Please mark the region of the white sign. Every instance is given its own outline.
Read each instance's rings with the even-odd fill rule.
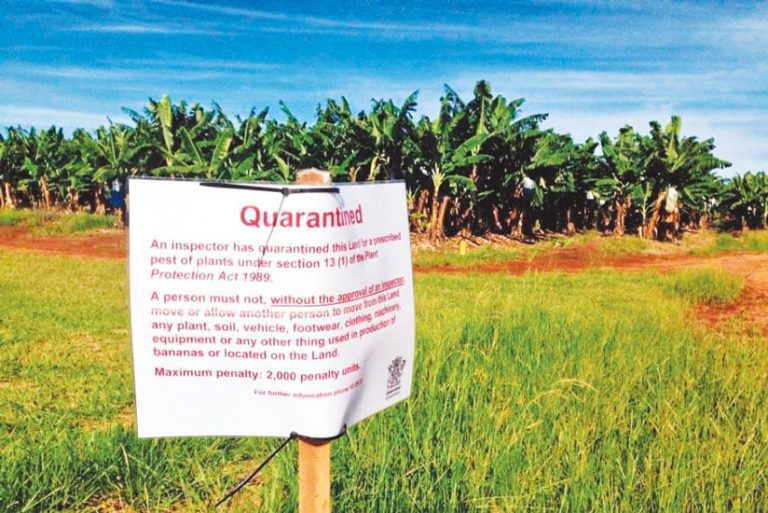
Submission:
[[[338,184],[335,191],[304,186],[250,185],[143,179],[130,179],[130,305],[138,426],[140,437],[189,436],[287,436],[292,432],[316,438],[332,437],[353,424],[405,398],[410,394],[414,353],[414,306],[406,200],[404,183]]]

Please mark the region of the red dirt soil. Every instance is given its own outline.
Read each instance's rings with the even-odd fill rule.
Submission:
[[[557,272],[574,273],[593,268],[607,268],[629,272],[647,270],[656,270],[664,273],[678,270],[704,267],[720,269],[743,278],[745,285],[738,302],[728,305],[702,305],[697,312],[703,322],[715,329],[722,323],[731,319],[742,320],[753,326],[758,333],[768,336],[768,254],[746,253],[729,253],[712,256],[693,256],[685,254],[677,254],[660,256],[644,255],[609,256],[602,253],[593,245],[585,244],[555,251],[539,256],[529,261],[515,261],[479,265],[470,271],[484,273],[499,272],[518,274],[526,272]],[[27,227],[0,227],[0,250],[16,250],[47,254],[91,258],[123,259],[127,257],[127,233],[122,230],[107,230],[79,236],[33,236]],[[429,267],[416,266],[415,273],[464,273],[468,269],[443,266]]]
[[[33,236],[28,227],[2,226],[0,230],[0,249],[20,250],[46,254],[71,256],[85,258],[101,258],[118,259],[127,257],[127,233],[122,230],[107,230],[74,236]]]
[[[717,330],[722,323],[732,320],[741,321],[758,333],[768,337],[768,254],[740,252],[720,254],[713,256],[694,256],[686,254],[609,256],[602,253],[594,246],[587,244],[560,250],[537,257],[530,261],[514,261],[480,265],[470,270],[474,272],[504,272],[517,275],[527,272],[542,273],[552,272],[573,273],[596,268],[608,268],[619,271],[634,272],[645,270],[654,270],[665,273],[694,268],[715,268],[740,277],[744,280],[744,288],[738,300],[734,303],[726,305],[707,304],[698,306],[696,314],[698,318],[711,328]],[[415,272],[464,273],[468,269],[446,266],[416,267]]]

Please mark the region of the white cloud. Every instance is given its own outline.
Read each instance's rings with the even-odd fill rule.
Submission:
[[[549,70],[521,70],[512,72],[468,68],[448,82],[458,90],[471,92],[477,76],[489,80],[496,92],[511,93],[544,103],[551,108],[570,105],[574,103],[599,105],[619,103],[644,103],[654,105],[675,105],[696,102],[738,102],[751,91],[757,78],[755,70],[712,71],[708,73],[682,72],[673,73],[661,72],[620,72]]]
[[[174,68],[161,61],[146,61],[137,61],[133,67],[94,66],[58,66],[23,64],[10,64],[5,67],[18,77],[23,76],[35,78],[49,77],[86,83],[92,88],[114,84],[120,88],[124,86],[136,87],[143,84],[145,89],[150,85],[161,85],[169,87],[187,82],[227,79],[249,80],[270,68],[260,68],[254,65],[252,69],[224,65],[218,68],[211,66],[182,66]]]
[[[679,43],[680,22],[669,20],[667,14],[674,4],[661,7],[624,2],[611,8],[604,5],[580,13],[576,16],[557,11],[550,12],[551,16],[532,14],[523,19],[512,5],[501,4],[494,10],[487,12],[458,8],[452,12],[449,4],[438,10],[421,9],[418,3],[414,4],[417,22],[390,21],[393,15],[367,19],[310,15],[231,6],[224,3],[200,3],[183,0],[158,0],[154,3],[177,8],[207,12],[229,17],[228,27],[243,27],[242,19],[250,20],[248,27],[260,32],[273,33],[357,36],[371,34],[393,40],[417,40],[440,39],[448,41],[472,40],[483,45],[526,44],[536,45],[553,44],[560,46],[589,45],[595,48],[631,48],[639,45],[645,48],[662,48]],[[704,18],[705,12],[694,4],[685,4],[685,24],[693,24]],[[359,10],[382,13],[383,9],[367,8]],[[440,21],[462,19],[464,22]],[[551,6],[560,2],[543,2]],[[260,22],[253,27],[250,22]]]
[[[183,35],[220,35],[222,32],[215,30],[175,24],[155,23],[157,24],[145,23],[94,23],[62,28],[62,30],[81,32],[102,33],[138,34]]]
[[[139,59],[121,59],[111,63],[125,68],[132,67],[143,68],[150,67],[158,69],[176,69],[216,71],[220,70],[233,71],[273,71],[286,68],[285,66],[276,64],[258,62],[254,61],[243,61],[223,59],[206,59],[180,55],[178,56],[172,56],[147,59],[143,58]]]
[[[287,33],[350,34],[365,32],[387,33],[394,37],[403,38],[410,37],[427,38],[441,35],[456,38],[464,36],[489,37],[489,29],[466,24],[446,23],[397,23],[377,21],[353,20],[344,20],[335,18],[266,11],[248,8],[231,7],[221,4],[201,4],[178,0],[157,0],[160,4],[194,10],[210,12],[240,19],[245,18],[256,20],[285,22],[278,25],[256,27],[261,32]]]
[[[225,15],[250,18],[252,19],[285,20],[289,17],[284,14],[247,8],[229,7],[225,5],[213,4],[201,4],[189,2],[181,0],[156,0],[155,3],[175,7],[213,12]]]
[[[747,48],[764,53],[767,45],[768,47],[768,8],[763,4],[757,12],[750,12],[743,14],[726,17],[723,23],[723,32],[724,38],[715,38],[715,43],[722,45],[726,45],[735,43],[741,49]]]
[[[53,3],[75,5],[86,5],[105,9],[113,7],[114,3],[113,0],[46,0],[50,3]]]
[[[125,80],[135,77],[136,72],[132,70],[111,69],[98,67],[72,66],[53,66],[21,64],[8,66],[17,76],[21,74],[39,77],[51,77],[69,79],[75,79],[89,81],[98,80],[102,81]]]
[[[103,113],[99,113],[33,106],[0,105],[0,126],[12,126],[20,124],[24,126],[47,127],[54,125],[70,130],[77,128],[94,128],[108,123],[107,116]],[[123,115],[119,115],[111,118],[115,123],[129,123],[130,119]]]
[[[684,132],[689,135],[697,135],[701,139],[714,137],[716,148],[714,152],[716,156],[732,163],[733,166],[718,173],[724,176],[731,176],[749,171],[768,171],[768,119],[758,116],[754,113],[711,113],[693,112],[682,115]]]

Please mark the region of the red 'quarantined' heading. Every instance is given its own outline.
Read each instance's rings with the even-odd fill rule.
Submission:
[[[339,208],[334,210],[318,212],[314,211],[283,211],[277,212],[265,211],[254,205],[246,205],[241,209],[240,219],[243,224],[250,227],[270,227],[277,226],[287,228],[325,228],[340,227],[363,223],[363,216],[362,205],[347,210]]]

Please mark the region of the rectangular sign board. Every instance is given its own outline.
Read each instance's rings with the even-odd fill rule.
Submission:
[[[414,356],[415,319],[406,198],[404,183],[340,184],[307,192],[308,186],[245,185],[173,180],[131,179],[129,260],[131,325],[139,437],[194,436],[287,436],[293,432],[315,438],[332,437],[353,424],[409,396]]]

